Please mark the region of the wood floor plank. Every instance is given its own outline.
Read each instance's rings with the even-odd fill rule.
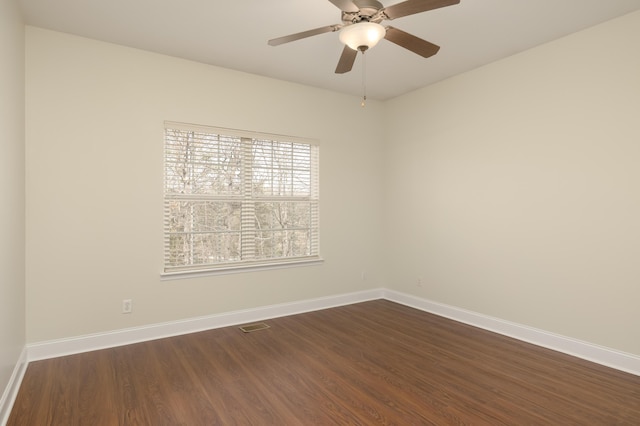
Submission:
[[[383,300],[379,300],[269,320],[270,329],[243,334],[236,326],[29,363],[7,426],[44,425],[477,425],[640,425],[640,377],[612,369]]]

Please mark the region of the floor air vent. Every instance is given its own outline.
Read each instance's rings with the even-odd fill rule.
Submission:
[[[255,323],[257,324],[244,325],[239,327],[244,333],[248,333],[265,329],[270,328],[270,326],[264,323]]]

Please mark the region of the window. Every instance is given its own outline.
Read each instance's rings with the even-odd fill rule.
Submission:
[[[211,271],[319,261],[319,146],[313,141],[297,138],[167,122],[165,128],[164,253],[164,274],[200,271]]]

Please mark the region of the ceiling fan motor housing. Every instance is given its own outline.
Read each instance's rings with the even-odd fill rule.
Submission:
[[[381,11],[384,7],[381,3],[376,0],[353,0],[353,3],[359,8],[359,12],[342,12],[342,21],[346,24],[352,24],[364,21],[367,22],[373,22],[380,23],[384,18]]]

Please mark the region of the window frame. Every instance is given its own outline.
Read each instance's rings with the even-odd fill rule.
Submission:
[[[319,142],[313,139],[225,128],[169,121],[165,121],[163,129],[163,261],[161,279],[173,279],[294,267],[315,265],[323,262],[320,253],[320,222],[319,213],[320,207],[319,184]],[[242,212],[247,204],[251,204],[253,209],[256,203],[280,202],[309,203],[310,215],[308,228],[304,228],[309,233],[308,254],[299,256],[267,257],[252,259],[243,258],[216,263],[181,265],[169,265],[171,235],[169,222],[171,217],[170,208],[171,202],[182,199],[203,202],[211,199],[212,194],[208,193],[200,195],[193,193],[186,195],[168,191],[169,159],[169,131],[195,132],[201,134],[217,135],[218,141],[224,137],[241,139],[239,151],[242,159],[241,172],[242,179],[240,195],[226,197],[240,203]],[[290,195],[256,196],[253,191],[252,179],[254,171],[259,168],[253,163],[253,151],[255,142],[267,142],[292,145],[292,156],[296,145],[309,145],[309,180],[310,187],[308,196]],[[256,231],[256,227],[245,227],[248,222],[244,216],[238,232],[241,244],[240,254],[249,252],[251,244],[247,246],[247,251],[242,247]],[[249,170],[247,170],[246,158],[250,158]],[[290,170],[293,176],[294,170],[293,164]],[[221,197],[218,192],[213,197]]]

